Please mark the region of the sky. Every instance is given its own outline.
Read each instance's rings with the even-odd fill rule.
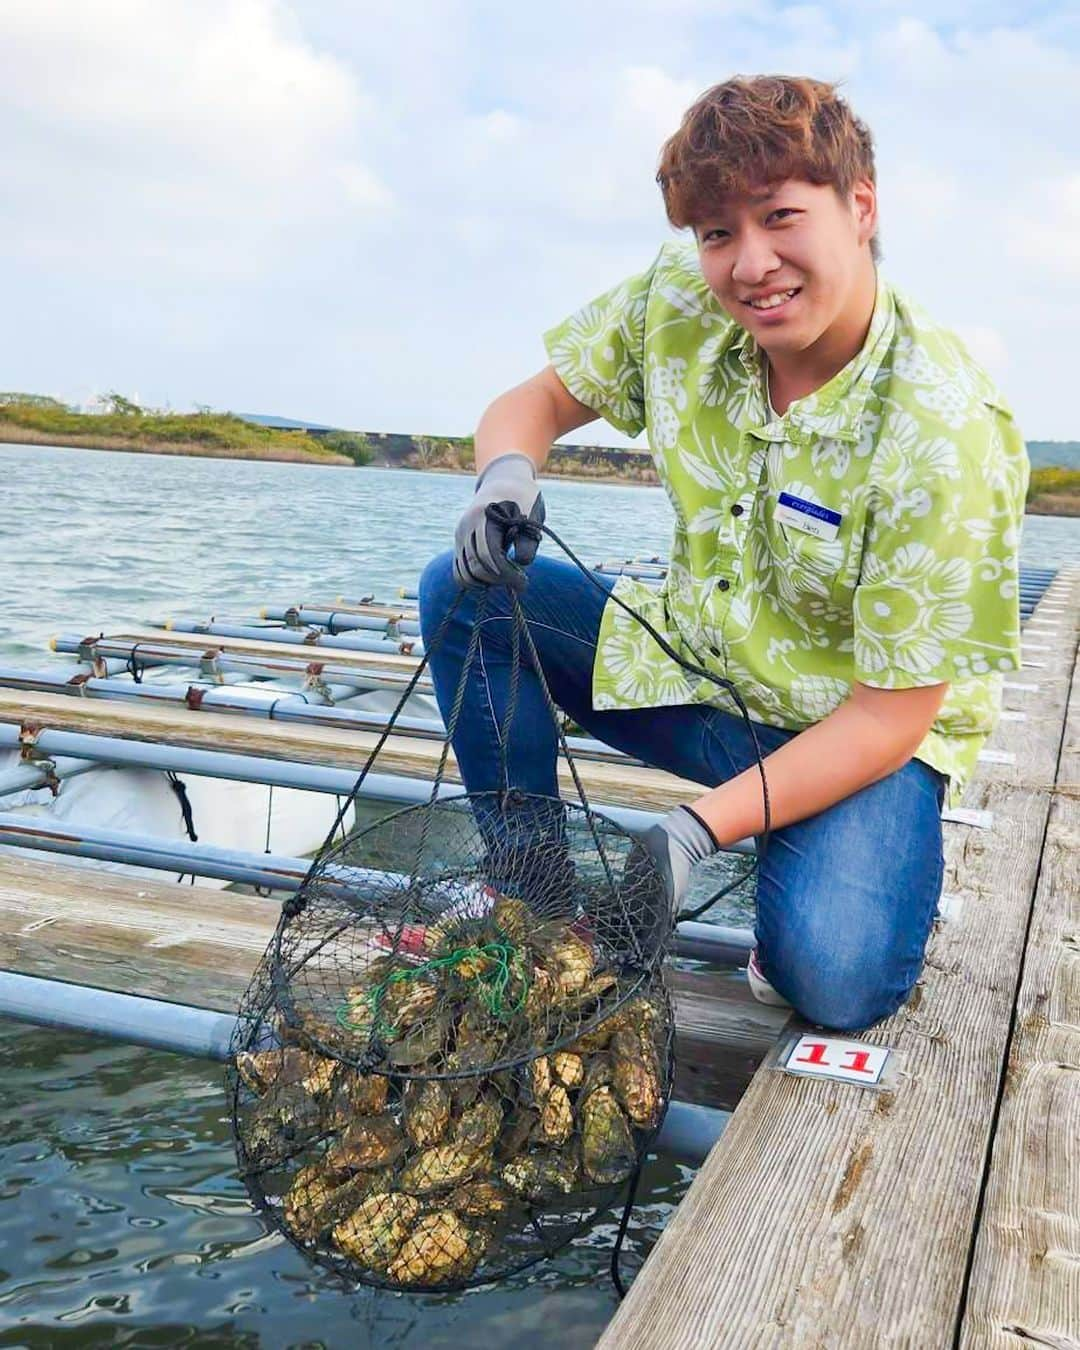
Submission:
[[[277,414],[367,430],[469,434],[490,399],[544,366],[543,330],[643,265],[672,237],[654,179],[658,148],[700,91],[735,74],[788,73],[841,82],[843,94],[875,133],[884,274],[964,338],[1001,385],[1027,439],[1080,439],[1080,412],[1071,406],[1080,301],[1080,7],[1066,3],[854,0],[807,6],[762,0],[491,0],[2,0],[0,21],[0,389],[47,393],[78,404],[110,389],[183,412],[198,406]],[[571,439],[616,444],[626,439],[599,422]]]

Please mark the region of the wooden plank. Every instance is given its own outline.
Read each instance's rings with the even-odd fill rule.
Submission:
[[[277,901],[239,893],[131,877],[98,868],[49,863],[0,852],[0,969],[234,1012],[279,917]],[[677,1013],[678,1097],[718,1107],[732,1107],[785,1023],[786,1011],[754,1003],[741,976],[684,962],[669,972]]]
[[[378,739],[378,733],[332,727],[313,726],[170,706],[94,699],[0,688],[0,722],[196,748],[262,756],[304,763],[359,768]],[[699,793],[701,788],[661,771],[619,762],[590,761],[577,764],[587,794],[598,803],[664,812]],[[377,771],[431,780],[438,764],[442,742],[395,734],[388,738],[377,760]],[[567,765],[559,760],[560,789],[567,800],[576,801],[576,792]],[[448,781],[460,782],[452,753],[446,770]]]
[[[939,1347],[953,1343],[1029,912],[1037,874],[1080,617],[1080,587],[1073,586],[1062,642],[1049,655],[1034,723],[1001,723],[993,744],[1018,754],[1017,766],[982,765],[967,795],[970,806],[994,811],[993,831],[949,831],[945,888],[963,898],[960,916],[936,931],[917,990],[902,1011],[858,1038],[869,1044],[895,1047],[902,1075],[895,1089],[874,1095],[841,1083],[794,1078],[762,1067],[599,1344],[606,1350],[667,1347]]]
[[[1080,664],[1074,671],[1069,707],[1013,1026],[1013,1036],[959,1341],[961,1350],[1011,1350],[1020,1342],[1057,1347],[1080,1347]]]

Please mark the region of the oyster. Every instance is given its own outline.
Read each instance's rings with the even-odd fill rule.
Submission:
[[[447,1198],[446,1204],[460,1215],[474,1220],[493,1221],[501,1217],[511,1205],[511,1199],[498,1184],[489,1180],[480,1179],[459,1185]]]
[[[408,1235],[394,1259],[389,1263],[386,1273],[389,1279],[401,1285],[438,1284],[467,1277],[476,1265],[482,1250],[478,1237],[453,1210],[440,1210],[423,1216]]]
[[[538,1203],[557,1195],[571,1195],[579,1184],[580,1170],[576,1153],[569,1150],[539,1150],[516,1158],[501,1168],[501,1178],[506,1187],[517,1196]]]
[[[337,1062],[319,1054],[291,1046],[263,1051],[241,1052],[236,1055],[236,1068],[243,1082],[258,1095],[265,1095],[271,1088],[289,1086],[299,1083],[310,1096],[321,1096],[331,1087],[337,1067]]]
[[[315,1238],[326,1228],[339,1221],[352,1211],[369,1195],[389,1190],[388,1184],[382,1176],[370,1173],[360,1173],[343,1183],[338,1182],[321,1162],[303,1168],[297,1173],[284,1199],[284,1218],[289,1227],[301,1238]]]
[[[319,1108],[298,1083],[275,1090],[261,1098],[243,1114],[244,1143],[247,1153],[262,1165],[267,1165],[274,1159],[282,1159],[298,1145],[305,1142],[322,1128],[323,1123]]]
[[[542,1021],[548,1014],[554,1002],[558,988],[557,980],[543,965],[534,964],[530,985],[524,1001],[523,1009],[525,1017],[532,1022]]]
[[[574,1119],[567,1091],[561,1084],[554,1084],[550,1089],[541,1107],[538,1136],[549,1144],[563,1144],[569,1139],[574,1127]]]
[[[588,1055],[607,1048],[613,1033],[625,1027],[630,1027],[643,1033],[651,1030],[659,1015],[656,1005],[647,998],[637,997],[631,999],[579,1038],[569,1049],[577,1054]]]
[[[453,1124],[451,1131],[452,1142],[474,1150],[488,1149],[496,1141],[503,1124],[503,1111],[491,1093],[479,1097],[472,1105],[465,1109],[461,1115]]]
[[[461,1144],[444,1144],[424,1151],[408,1162],[401,1173],[401,1185],[404,1190],[418,1194],[425,1194],[470,1178],[490,1164],[490,1154],[485,1150],[477,1150]]]
[[[421,1149],[433,1146],[443,1137],[450,1119],[451,1101],[449,1092],[443,1084],[435,1080],[420,1081],[414,1080],[405,1085],[402,1098],[402,1116],[406,1134],[413,1145]]]
[[[448,1022],[445,1015],[440,1015],[415,1025],[406,1033],[392,1042],[387,1049],[387,1059],[393,1065],[400,1067],[411,1067],[426,1062],[443,1053]]]
[[[553,1074],[566,1088],[575,1088],[582,1083],[584,1076],[584,1061],[580,1055],[566,1051],[553,1053],[549,1058]]]
[[[241,1079],[250,1090],[260,1096],[264,1094],[276,1080],[282,1068],[284,1052],[280,1050],[269,1050],[258,1052],[241,1051],[235,1056],[235,1065]]]
[[[609,1087],[600,1087],[589,1094],[581,1108],[582,1136],[582,1155],[585,1174],[595,1183],[605,1185],[622,1181],[630,1175],[636,1164],[636,1153],[626,1116]]]
[[[616,1096],[632,1122],[640,1126],[650,1128],[658,1122],[661,1100],[658,1059],[651,1039],[626,1026],[615,1033],[610,1042],[612,1061],[612,1085]]]
[[[565,924],[561,924],[555,934],[541,933],[534,938],[543,956],[545,965],[553,968],[559,997],[565,998],[582,990],[587,984],[595,967],[592,948]]]
[[[406,1141],[399,1125],[392,1113],[387,1112],[377,1116],[358,1118],[346,1128],[338,1141],[327,1153],[327,1165],[335,1172],[344,1173],[392,1166],[404,1152]]]
[[[399,1251],[421,1209],[419,1202],[412,1197],[398,1192],[370,1194],[348,1217],[333,1228],[333,1238],[340,1250],[365,1268],[383,1273]]]
[[[373,1001],[377,1007],[380,1023],[390,1029],[387,1034],[396,1038],[402,1036],[431,1013],[438,1001],[440,991],[434,983],[419,979],[402,979],[384,986],[381,997],[376,995]]]
[[[578,991],[564,1000],[564,1007],[571,1011],[580,1011],[599,1000],[607,993],[618,986],[618,976],[612,971],[605,971],[592,978]]]
[[[599,1087],[610,1086],[612,1082],[613,1067],[610,1055],[605,1052],[599,1052],[589,1058],[583,1076],[581,1087],[581,1098],[582,1102],[593,1090]]]
[[[491,912],[491,918],[503,935],[518,945],[523,944],[534,921],[531,912],[521,899],[501,895],[496,901]]]
[[[343,1126],[349,1124],[354,1116],[377,1115],[385,1110],[387,1101],[388,1079],[381,1074],[363,1074],[355,1070],[345,1070],[341,1077],[337,1101],[338,1123]]]
[[[533,1101],[538,1105],[546,1099],[552,1084],[551,1067],[547,1056],[542,1056],[529,1063],[528,1067],[529,1085]]]

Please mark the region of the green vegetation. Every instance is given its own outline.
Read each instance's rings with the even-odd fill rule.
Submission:
[[[1033,469],[1027,496],[1029,501],[1036,496],[1047,494],[1080,494],[1080,470],[1057,467]]]
[[[1030,513],[1038,514],[1080,516],[1080,469],[1057,467],[1032,469],[1027,498],[1027,508]]]
[[[368,437],[362,433],[339,430],[318,437],[318,443],[339,454],[346,455],[358,466],[368,465],[374,460],[376,452]]]
[[[107,396],[108,411],[98,414],[79,413],[53,399],[21,394],[0,394],[0,440],[153,452],[348,464],[350,457],[301,432],[281,431],[249,423],[227,413],[216,413],[206,409],[188,415],[143,408],[115,392]]]

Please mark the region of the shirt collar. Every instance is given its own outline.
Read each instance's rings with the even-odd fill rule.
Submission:
[[[736,326],[723,355],[734,353],[747,376],[746,428],[763,433],[764,439],[783,439],[794,430],[800,439],[813,436],[858,441],[861,434],[861,419],[876,376],[891,345],[895,328],[895,304],[891,286],[879,274],[873,314],[864,344],[855,357],[821,388],[802,398],[795,400],[779,419],[770,419],[764,397],[762,351],[749,330]]]

